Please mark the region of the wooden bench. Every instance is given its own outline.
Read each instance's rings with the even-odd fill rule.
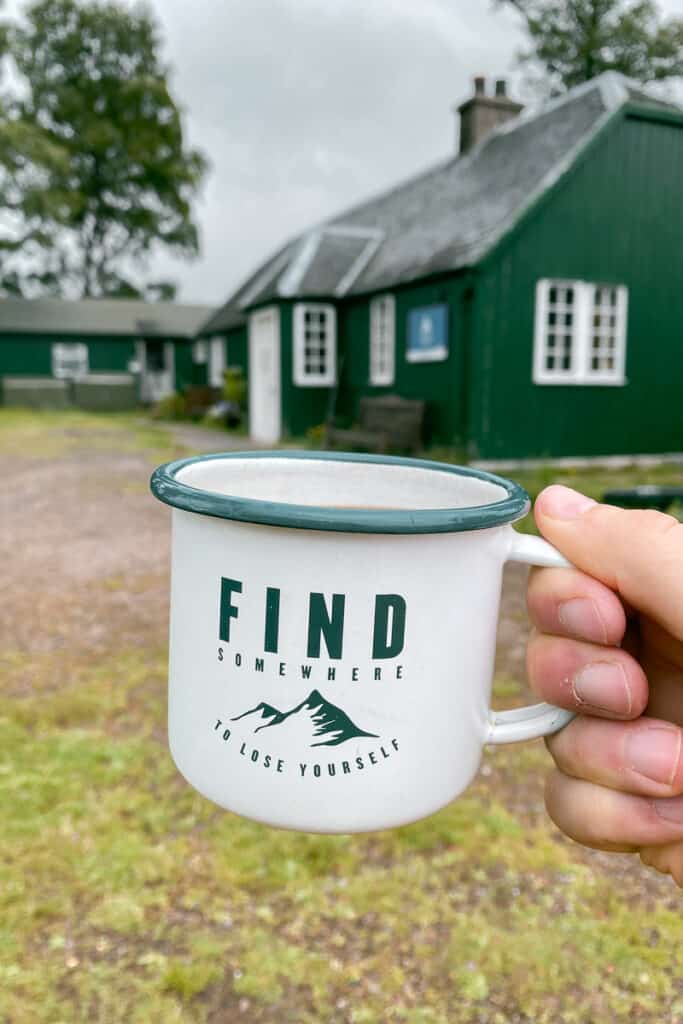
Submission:
[[[602,502],[620,507],[634,509],[650,508],[665,511],[676,503],[683,503],[683,487],[648,485],[641,485],[630,488],[609,490],[602,495]]]
[[[341,429],[328,425],[326,432],[326,448],[359,449],[380,452],[389,450],[414,451],[421,448],[426,402],[419,400],[412,400],[392,395],[361,398],[358,425],[348,429]]]
[[[204,387],[188,387],[184,393],[187,414],[192,418],[201,418],[214,403],[218,401],[221,395],[220,389],[206,386]]]

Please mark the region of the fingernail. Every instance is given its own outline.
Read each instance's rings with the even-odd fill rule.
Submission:
[[[552,485],[543,492],[541,503],[543,513],[549,517],[564,520],[574,519],[581,515],[596,504],[594,500],[574,490],[561,485]]]
[[[603,619],[596,602],[588,598],[576,598],[561,603],[558,608],[558,616],[560,624],[571,634],[603,643],[607,642],[607,630]]]
[[[668,822],[680,825],[683,824],[683,798],[678,797],[667,799],[652,800],[653,806],[658,816]]]
[[[640,725],[628,734],[625,745],[625,756],[628,764],[636,772],[656,782],[671,785],[676,774],[680,758],[681,748],[681,731],[674,726],[644,726]]]
[[[625,715],[630,714],[632,707],[632,698],[631,691],[625,671],[620,665],[613,662],[597,662],[584,666],[572,679],[572,691],[578,703],[600,710]]]

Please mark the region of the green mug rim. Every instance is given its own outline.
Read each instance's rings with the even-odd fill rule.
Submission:
[[[515,522],[527,515],[531,504],[527,492],[518,484],[505,478],[474,468],[408,457],[340,452],[323,452],[311,450],[260,450],[222,452],[190,457],[160,465],[151,476],[150,486],[155,497],[166,504],[185,511],[228,520],[271,526],[350,533],[393,534],[422,534],[456,532],[487,529]],[[208,461],[258,459],[327,461],[401,466],[476,478],[499,486],[505,490],[506,497],[486,505],[433,509],[346,509],[295,504],[232,496],[197,488],[178,480],[178,474],[188,466]]]

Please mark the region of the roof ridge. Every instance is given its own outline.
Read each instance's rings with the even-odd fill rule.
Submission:
[[[629,88],[637,87],[641,88],[640,84],[629,78],[621,73],[614,70],[609,70],[602,73],[597,79],[603,103],[607,109],[613,110],[629,100]]]
[[[610,109],[621,104],[614,102],[617,91],[614,87],[610,88],[610,83],[616,84],[612,77],[627,81],[626,77],[617,72],[608,71],[572,87],[563,93],[541,100],[537,103],[528,105],[514,121],[528,123],[540,117],[553,112],[582,97],[593,91],[598,91],[604,105]],[[627,92],[625,87],[620,102],[625,102],[627,98]],[[501,127],[506,128],[514,123],[510,120]],[[603,81],[607,75],[611,77],[609,82]]]
[[[49,304],[75,306],[101,306],[105,303],[115,304],[120,308],[127,306],[141,306],[151,311],[161,309],[165,310],[176,309],[205,309],[210,310],[216,308],[214,304],[197,302],[178,302],[174,300],[166,300],[152,301],[141,298],[120,297],[112,296],[90,296],[82,298],[69,298],[61,296],[47,295],[32,297],[10,295],[0,297],[0,310],[7,305],[30,305]]]

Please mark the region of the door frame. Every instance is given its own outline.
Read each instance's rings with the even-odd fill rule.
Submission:
[[[267,443],[277,443],[282,437],[282,384],[281,361],[281,326],[280,309],[276,304],[256,311],[249,316],[248,327],[248,379],[249,401],[249,436],[256,440],[261,440]],[[275,417],[277,427],[276,436],[265,438],[255,438],[252,425],[257,402],[258,382],[256,370],[256,361],[253,350],[254,340],[254,328],[258,325],[258,320],[272,319],[273,325],[273,356],[274,378],[277,407]],[[263,401],[263,389],[258,400]]]
[[[164,359],[164,369],[160,371],[155,371],[156,381],[152,380],[152,376],[147,367],[147,341],[158,341],[154,338],[136,339],[136,360],[139,366],[140,380],[140,396],[143,402],[153,403],[174,392],[175,388],[175,344],[171,341],[162,340]],[[158,375],[163,375],[162,380],[158,380]],[[161,388],[157,387],[161,382]]]

